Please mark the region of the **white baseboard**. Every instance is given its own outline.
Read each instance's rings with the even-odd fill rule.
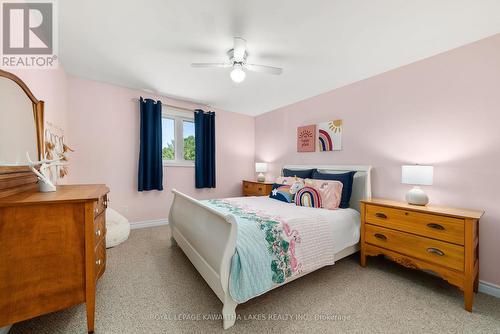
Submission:
[[[144,221],[132,222],[131,221],[130,226],[132,230],[139,229],[168,225],[168,220],[166,219],[157,219],[155,220],[150,220]]]
[[[7,334],[11,328],[13,326],[11,325],[6,325],[8,326],[1,327],[0,330],[0,334]]]
[[[500,298],[500,286],[488,282],[482,281],[480,281],[479,284],[478,288],[479,292],[481,292],[495,297]]]

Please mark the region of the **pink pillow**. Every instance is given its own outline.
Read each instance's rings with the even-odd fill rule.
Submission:
[[[285,177],[281,176],[276,179],[276,183],[278,184],[282,184],[291,185],[297,182],[303,183],[304,181],[304,179],[296,177]]]
[[[305,179],[306,186],[311,187],[317,190],[321,197],[322,208],[332,210],[338,208],[340,203],[343,185],[341,182],[337,181],[329,180],[309,179]]]

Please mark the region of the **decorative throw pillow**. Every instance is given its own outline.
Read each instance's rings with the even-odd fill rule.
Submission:
[[[342,192],[343,185],[341,182],[337,181],[324,180],[306,179],[305,182],[306,186],[312,187],[318,191],[320,195],[322,203],[322,207],[329,210],[333,210],[338,208],[340,203]]]
[[[271,193],[269,195],[270,198],[274,199],[288,203],[293,203],[294,197],[294,193],[293,195],[290,191],[291,186],[290,185],[286,185],[280,184],[274,183],[276,184],[273,184]]]
[[[297,170],[285,169],[287,168],[283,169],[283,176],[288,177],[298,177],[303,179],[308,178],[312,178],[313,171],[317,170],[315,169]]]
[[[297,181],[292,184],[290,188],[290,193],[295,194],[306,185],[301,181]]]
[[[276,182],[278,184],[284,184],[291,185],[297,182],[299,182],[303,183],[305,181],[301,178],[292,176],[290,177],[279,176],[281,177],[277,177]]]
[[[321,197],[320,193],[314,188],[312,187],[305,186],[296,193],[295,198],[295,204],[298,206],[310,207],[317,208],[321,208],[322,204]]]
[[[340,181],[343,185],[341,199],[339,207],[342,208],[349,208],[349,204],[352,192],[353,177],[356,171],[352,171],[344,173],[340,173],[336,174],[332,173],[322,173],[316,170],[313,173],[312,179]]]

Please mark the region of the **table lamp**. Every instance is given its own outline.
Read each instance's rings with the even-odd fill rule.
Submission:
[[[410,204],[416,205],[420,205],[424,206],[428,204],[429,199],[425,192],[418,186],[423,185],[433,185],[433,166],[413,165],[403,165],[402,168],[402,183],[405,184],[415,185],[412,189],[407,192],[406,197],[406,201]]]
[[[257,173],[259,173],[257,177],[257,181],[262,182],[266,181],[265,180],[265,176],[263,173],[267,172],[267,163],[259,162],[261,163],[257,162],[259,163],[255,163],[255,169]]]

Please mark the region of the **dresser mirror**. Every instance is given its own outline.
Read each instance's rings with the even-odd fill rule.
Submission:
[[[18,77],[12,73],[0,70],[0,197],[6,194],[15,193],[34,185],[36,179],[27,164],[26,152],[32,160],[40,160],[43,150],[43,101],[37,100],[26,84]]]

